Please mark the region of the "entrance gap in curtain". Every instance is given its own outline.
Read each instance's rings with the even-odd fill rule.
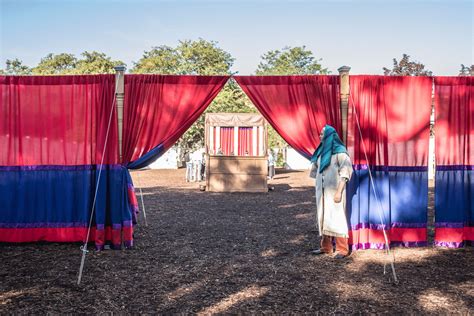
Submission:
[[[239,146],[238,155],[241,156],[252,156],[253,154],[253,128],[251,127],[239,127],[238,131],[239,133]]]
[[[348,212],[350,220],[350,241],[353,249],[382,249],[386,246],[382,230],[386,230],[391,245],[416,246],[427,245],[427,214],[428,192],[427,165],[431,103],[432,78],[426,77],[354,76],[350,76],[350,89],[348,127],[348,149],[353,162],[355,171],[347,189],[348,199]],[[370,166],[380,204],[376,200],[369,178],[368,165]],[[360,123],[362,138],[360,137],[357,119]]]
[[[132,245],[132,201],[129,200],[127,188],[130,183],[128,170],[119,164],[117,150],[117,129],[114,99],[115,75],[84,75],[80,76],[0,76],[0,149],[0,242],[31,242],[40,241],[63,242],[85,242],[98,176],[99,165],[104,157],[104,165],[101,173],[90,241],[95,241],[97,248],[101,249],[108,240],[116,247]],[[105,152],[102,158],[111,109],[113,114]]]
[[[341,125],[339,76],[324,76],[306,75],[304,76],[235,76],[236,80],[243,90],[249,97],[260,112],[290,146],[309,159],[319,143],[319,131],[327,124],[333,125],[340,135],[342,130]]]
[[[435,245],[455,248],[464,246],[467,242],[474,243],[474,77],[435,77],[435,105],[436,121],[435,126],[436,150],[435,199]]]

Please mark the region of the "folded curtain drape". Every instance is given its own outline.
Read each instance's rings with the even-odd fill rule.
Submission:
[[[184,133],[200,116],[226,83],[230,76],[201,76],[155,75],[125,75],[125,84],[124,114],[123,139],[123,162],[129,169],[136,169],[144,167],[158,158],[178,140]]]
[[[235,76],[236,80],[243,90],[249,97],[260,112],[288,144],[304,156],[309,159],[319,143],[319,132],[325,124],[331,124],[341,136],[342,129],[341,125],[339,76],[327,76],[304,75],[300,76]]]

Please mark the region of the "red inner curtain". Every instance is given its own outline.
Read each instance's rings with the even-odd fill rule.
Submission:
[[[232,127],[221,127],[220,130],[220,147],[224,155],[233,155],[234,153],[234,128]]]
[[[435,77],[435,111],[436,115],[435,132],[436,143],[435,148],[436,165],[435,186],[435,245],[440,246],[459,248],[470,242],[474,245],[474,77]]]
[[[117,137],[117,120],[114,101],[114,75],[83,75],[81,76],[4,76],[0,77],[1,100],[0,105],[0,146],[1,150],[0,159],[0,166],[53,165],[83,165],[100,164],[111,110],[112,116],[104,160],[105,164],[118,164]]]
[[[367,164],[364,149],[366,150],[370,165],[399,166],[427,166],[429,134],[429,125],[432,79],[431,77],[385,76],[376,76],[362,75],[350,77],[351,92],[349,101],[348,134],[347,140],[349,153],[353,160],[353,165]],[[361,141],[357,120],[361,127],[361,131],[364,145]]]
[[[435,77],[436,135],[436,165],[474,165],[474,77]]]
[[[351,76],[348,125],[348,151],[353,160],[355,170],[347,190],[348,202],[348,211],[351,226],[350,239],[354,249],[385,248],[384,229],[391,245],[416,246],[425,246],[427,238],[427,217],[428,195],[427,165],[429,136],[429,122],[431,107],[432,77]],[[370,176],[367,163],[371,168]],[[370,180],[373,176],[373,188]],[[377,198],[372,190],[377,191]]]
[[[124,117],[123,140],[123,162],[126,164],[139,158],[159,145],[163,146],[162,153],[171,147],[188,128],[192,125],[208,106],[225,84],[230,76],[201,76],[155,75],[125,75],[125,84]]]
[[[289,145],[308,158],[311,156],[319,143],[319,132],[325,124],[332,125],[342,137],[340,106],[339,76],[322,76],[306,75],[304,76],[235,76],[236,80],[261,113]]]
[[[238,155],[241,156],[249,155],[252,156],[253,154],[253,128],[251,127],[239,127],[239,140]]]

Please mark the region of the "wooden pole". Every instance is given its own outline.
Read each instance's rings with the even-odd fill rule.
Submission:
[[[350,91],[349,80],[349,72],[351,68],[348,66],[341,66],[338,70],[340,77],[340,104],[341,112],[342,130],[342,134],[343,142],[347,145],[347,129],[348,107],[349,95]]]
[[[116,106],[117,110],[118,132],[118,142],[119,158],[119,162],[122,163],[122,151],[123,119],[123,115],[124,93],[124,74],[127,66],[122,65],[114,67],[116,74],[116,79],[115,83],[116,87]]]

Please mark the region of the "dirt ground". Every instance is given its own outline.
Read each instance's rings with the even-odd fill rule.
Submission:
[[[275,190],[264,194],[236,193],[229,194],[200,192],[196,183],[185,183],[183,169],[132,172],[136,187],[142,186],[147,215],[148,226],[144,226],[143,215],[135,233],[135,246],[132,250],[93,252],[88,253],[82,285],[76,285],[81,253],[78,244],[37,243],[16,245],[0,244],[0,313],[98,313],[105,312],[138,313],[264,314],[285,313],[306,314],[325,313],[472,313],[474,309],[474,248],[454,250],[432,248],[394,249],[396,271],[400,281],[397,286],[392,283],[388,256],[382,251],[360,251],[341,261],[322,256],[312,256],[309,251],[317,246],[318,240],[313,217],[314,203],[314,189],[306,171],[287,172],[280,170],[273,182]]]

